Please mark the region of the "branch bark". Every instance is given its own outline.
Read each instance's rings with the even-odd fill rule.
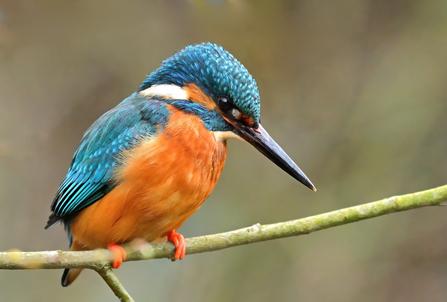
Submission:
[[[392,197],[369,203],[296,220],[266,225],[258,224],[250,227],[229,232],[186,239],[186,255],[194,254],[219,250],[240,245],[286,237],[297,236],[337,226],[359,221],[392,213],[428,206],[439,206],[447,204],[447,184],[440,187],[410,194]],[[110,263],[113,259],[113,254],[108,250],[100,250],[75,252],[58,251],[26,252],[12,251],[0,253],[0,269],[50,269],[73,268],[88,268],[97,271],[121,301],[133,301],[110,267]],[[150,244],[139,241],[135,241],[124,246],[128,255],[126,261],[133,261],[173,257],[175,248],[172,242]]]
[[[123,302],[134,302],[134,301],[127,291],[120,282],[119,280],[113,271],[111,267],[105,267],[104,269],[98,270],[97,271],[97,272],[103,279],[111,289],[118,298]]]

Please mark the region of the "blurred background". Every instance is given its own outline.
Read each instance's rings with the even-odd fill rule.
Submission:
[[[15,248],[28,251],[66,249],[68,244],[63,228],[57,225],[44,231],[53,197],[66,172],[83,133],[97,118],[136,90],[145,77],[159,66],[160,62],[187,45],[207,41],[222,45],[244,64],[257,81],[261,92],[263,125],[312,180],[319,190],[314,193],[287,175],[250,146],[238,141],[230,141],[226,166],[214,193],[180,230],[187,237],[218,233],[252,225],[286,221],[388,197],[436,187],[447,183],[447,2],[415,0],[259,1],[108,1],[86,0],[70,1],[16,0],[0,2],[0,251]],[[436,207],[403,212],[302,236],[238,247],[222,251],[191,256],[180,262],[157,260],[126,263],[116,273],[135,301],[447,301],[447,274],[446,209]],[[115,296],[96,273],[86,270],[70,288],[60,287],[61,270],[38,270],[34,271],[0,271],[0,301],[116,301]]]

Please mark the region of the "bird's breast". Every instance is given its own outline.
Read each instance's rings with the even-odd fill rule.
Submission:
[[[171,113],[169,121],[164,130],[155,137],[144,138],[139,146],[120,155],[122,164],[116,172],[116,180],[118,184],[114,189],[99,201],[79,213],[71,227],[73,237],[91,248],[102,247],[110,242],[121,243],[137,238],[142,238],[151,241],[164,237],[168,231],[177,229],[190,215],[195,212],[210,194],[215,186],[223,168],[226,156],[226,142],[217,140],[213,132],[206,129],[201,121],[196,116],[171,108]]]

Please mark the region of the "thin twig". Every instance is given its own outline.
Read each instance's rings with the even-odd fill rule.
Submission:
[[[428,206],[438,206],[447,204],[447,185],[436,188],[406,195],[392,197],[369,203],[296,220],[268,225],[262,225],[258,224],[250,227],[229,232],[186,239],[186,254],[193,254],[214,251],[240,245],[286,237],[301,235],[333,227],[401,211]],[[110,268],[110,263],[113,259],[113,252],[106,250],[85,251],[77,252],[67,252],[59,251],[27,252],[10,251],[0,253],[0,269],[49,269],[72,268],[89,268],[98,272],[122,301],[133,301]],[[174,253],[174,246],[171,242],[150,244],[138,242],[134,242],[124,246],[128,256],[126,261],[133,261],[172,257]]]
[[[102,269],[96,270],[98,274],[102,277],[107,284],[112,290],[117,297],[123,302],[134,302],[134,301],[127,291],[120,282],[115,274],[112,269],[108,266]]]

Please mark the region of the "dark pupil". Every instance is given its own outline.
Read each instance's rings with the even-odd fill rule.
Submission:
[[[218,103],[219,106],[222,111],[223,112],[227,112],[232,110],[233,108],[233,103],[232,105],[231,101],[224,97],[220,97],[222,98],[219,98]]]

